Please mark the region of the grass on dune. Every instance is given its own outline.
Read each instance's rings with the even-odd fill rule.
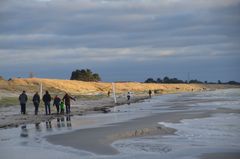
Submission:
[[[11,106],[19,105],[18,97],[3,97],[1,98],[0,99],[0,107],[4,107]]]

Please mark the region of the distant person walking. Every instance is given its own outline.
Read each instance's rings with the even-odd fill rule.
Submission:
[[[51,113],[50,105],[51,99],[51,97],[48,91],[47,90],[43,97],[43,100],[45,105],[45,109],[46,115],[50,115]]]
[[[65,102],[66,110],[66,114],[69,114],[70,112],[70,100],[74,100],[75,102],[75,98],[71,97],[68,93],[66,93],[62,100],[66,101]]]
[[[149,98],[153,97],[152,96],[152,91],[150,89],[148,93],[149,93]]]
[[[56,95],[54,99],[53,106],[56,106],[57,112],[58,115],[59,113],[59,108],[61,100],[57,95]]]
[[[111,93],[110,91],[110,89],[107,94],[108,96],[109,98]]]
[[[131,96],[129,91],[127,94],[127,100],[129,101]]]
[[[26,105],[28,98],[25,91],[24,90],[20,96],[19,95],[19,100],[21,107],[21,114],[26,114]]]
[[[39,114],[38,113],[38,110],[40,102],[40,97],[37,91],[34,95],[32,100],[35,108],[35,115]]]

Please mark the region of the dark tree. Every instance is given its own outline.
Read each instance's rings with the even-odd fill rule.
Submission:
[[[167,77],[164,77],[163,82],[165,83],[169,83],[170,81],[169,77],[165,76]]]
[[[190,80],[189,83],[193,83],[200,84],[204,82],[198,81],[196,78],[195,80]]]
[[[149,78],[144,82],[147,83],[156,83],[156,82],[153,78]]]
[[[163,83],[163,80],[161,78],[157,78],[156,82],[159,83]]]
[[[239,85],[240,83],[235,81],[230,81],[226,83],[228,84],[235,85]]]
[[[76,69],[78,70],[74,71],[73,70],[70,80],[74,80],[87,81],[93,81],[98,82],[96,81],[101,81],[101,79],[99,75],[100,74],[94,73],[89,69],[83,70],[85,69],[80,70]]]

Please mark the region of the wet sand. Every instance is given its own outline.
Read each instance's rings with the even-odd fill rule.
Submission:
[[[47,141],[54,144],[58,145],[69,146],[76,149],[88,151],[96,154],[107,155],[111,155],[116,154],[119,152],[110,145],[117,140],[130,138],[137,137],[153,135],[161,135],[172,134],[177,130],[170,128],[164,127],[163,125],[159,125],[158,122],[178,122],[183,119],[187,119],[200,118],[208,117],[215,113],[235,113],[240,111],[228,109],[216,109],[218,110],[196,112],[196,111],[173,112],[169,113],[162,113],[151,116],[135,119],[125,122],[115,124],[111,125],[106,125],[103,127],[94,128],[78,130],[70,133],[48,136]]]

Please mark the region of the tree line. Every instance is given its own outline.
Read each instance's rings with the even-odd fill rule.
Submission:
[[[201,84],[205,83],[206,84],[226,84],[239,85],[240,83],[235,81],[223,82],[222,83],[219,79],[217,82],[213,82],[203,81],[205,82],[196,79],[188,80],[190,81],[185,80],[185,81],[175,78],[171,78],[166,76],[162,79],[161,78],[157,78],[156,80],[152,78],[149,78],[144,81],[144,83],[170,83],[175,84],[180,83]]]

